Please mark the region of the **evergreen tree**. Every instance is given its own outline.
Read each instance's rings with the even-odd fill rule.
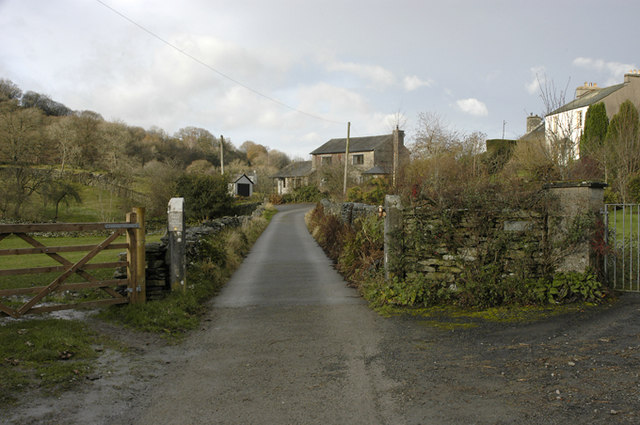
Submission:
[[[640,119],[638,111],[632,102],[628,100],[621,104],[619,112],[613,116],[609,124],[605,140],[605,150],[607,154],[607,167],[611,172],[613,179],[613,186],[620,195],[624,203],[629,199],[628,192],[629,183],[634,176],[640,172]]]
[[[609,125],[609,121],[606,112],[605,104],[601,102],[591,105],[586,112],[584,130],[580,142],[580,157],[591,156],[603,146]]]

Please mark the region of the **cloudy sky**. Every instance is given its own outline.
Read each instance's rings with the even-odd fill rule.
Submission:
[[[640,10],[638,0],[579,1],[417,0],[250,0],[0,0],[0,78],[10,79],[22,89],[43,93],[75,110],[94,110],[107,118],[146,128],[157,126],[172,134],[182,127],[195,126],[229,138],[237,146],[248,139],[302,158],[327,139],[346,136],[346,122],[352,122],[352,137],[388,133],[399,119],[410,141],[420,112],[436,113],[453,128],[465,132],[482,131],[490,138],[501,138],[504,120],[507,139],[524,134],[526,115],[544,111],[537,82],[546,78],[560,90],[569,86],[567,100],[573,99],[574,88],[588,81],[604,86],[622,82],[624,73],[640,65],[635,30]]]

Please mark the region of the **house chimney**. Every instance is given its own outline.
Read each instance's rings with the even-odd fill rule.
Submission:
[[[576,88],[575,97],[576,99],[581,97],[591,92],[595,91],[600,90],[600,89],[597,84],[598,83],[589,82],[585,82],[583,86],[578,86],[580,87]]]
[[[542,123],[542,119],[540,116],[531,114],[527,117],[526,124],[526,133],[528,133],[532,131]]]
[[[624,77],[624,83],[631,83],[631,80],[635,78],[640,78],[640,70],[639,70],[635,69],[637,70],[630,70]],[[633,80],[636,81],[638,80]]]

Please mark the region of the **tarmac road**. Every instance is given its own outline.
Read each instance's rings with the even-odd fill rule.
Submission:
[[[370,310],[354,290],[348,287],[306,229],[303,216],[310,206],[284,206],[257,242],[243,263],[214,302],[208,327],[189,340],[185,348],[186,362],[157,387],[148,407],[135,421],[139,424],[360,424],[393,423],[398,413],[390,392],[397,384],[384,376],[380,353],[383,320]]]

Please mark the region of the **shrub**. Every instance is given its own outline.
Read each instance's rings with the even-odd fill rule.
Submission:
[[[640,203],[640,175],[636,175],[629,179],[628,190],[630,201],[636,203]]]
[[[384,245],[384,239],[383,235],[384,227],[384,222],[376,216],[368,215],[356,219],[354,223],[353,229],[348,229],[342,237],[343,245],[338,257],[338,270],[352,280],[359,280],[368,272],[372,272],[378,269],[381,265],[383,257]]]
[[[602,299],[604,295],[601,284],[593,273],[562,272],[555,274],[552,280],[546,281],[541,280],[535,288],[535,292],[539,301],[543,303],[563,303],[579,301],[596,302]]]
[[[176,189],[179,195],[185,198],[185,203],[186,209],[185,214],[188,219],[199,220],[214,218],[230,214],[232,211],[233,199],[229,193],[227,181],[225,177],[220,175],[204,175],[184,174],[178,180]]]

